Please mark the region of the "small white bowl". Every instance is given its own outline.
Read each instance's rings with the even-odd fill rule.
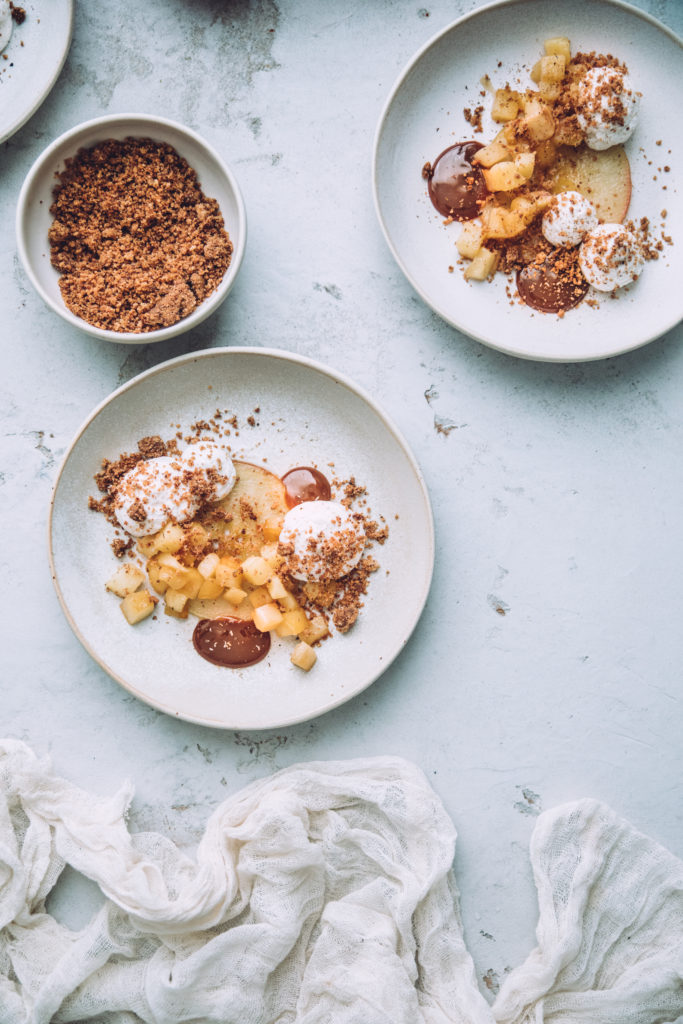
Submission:
[[[246,241],[246,216],[243,200],[235,177],[213,148],[193,131],[171,120],[143,114],[119,114],[94,119],[77,126],[63,134],[44,150],[28,173],[19,196],[16,221],[18,251],[28,277],[45,303],[69,323],[93,336],[118,343],[139,344],[157,342],[180,334],[196,326],[217,309],[231,290],[242,262]],[[171,145],[197,173],[200,185],[206,196],[217,200],[233,247],[231,263],[219,286],[189,315],[171,326],[148,332],[120,332],[98,328],[72,313],[63,302],[59,286],[59,272],[51,266],[48,231],[52,222],[50,211],[57,174],[64,169],[66,159],[74,156],[80,148],[88,148],[108,139],[122,140],[127,137],[145,137]]]

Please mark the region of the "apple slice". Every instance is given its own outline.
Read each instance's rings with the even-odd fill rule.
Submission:
[[[629,207],[631,194],[631,179],[629,161],[623,146],[615,146],[607,150],[597,151],[582,147],[575,151],[570,150],[559,157],[552,174],[552,188],[555,193],[574,189],[579,192],[593,204],[601,220],[608,223],[621,223],[626,216]]]
[[[232,557],[243,563],[250,558],[256,558],[263,563],[261,553],[265,540],[264,525],[283,519],[287,511],[284,485],[278,477],[264,468],[253,464],[236,460],[237,481],[231,492],[220,504],[220,511],[227,514],[227,519],[215,518],[209,510],[205,525],[210,535],[218,542],[218,554],[222,557]],[[193,598],[188,605],[190,612],[200,618],[216,618],[226,616],[251,619],[254,608],[247,599],[236,606],[223,595],[210,599]]]
[[[188,610],[191,614],[201,619],[205,619],[228,617],[251,620],[253,616],[253,608],[249,601],[245,599],[242,603],[236,606],[222,596],[214,599],[202,599],[196,598],[189,601]]]
[[[279,478],[264,468],[250,463],[234,460],[238,479],[231,492],[219,505],[221,515],[227,514],[228,519],[217,519],[209,510],[204,523],[211,536],[219,542],[218,554],[233,556],[241,562],[250,555],[258,555],[265,540],[264,525],[276,519],[283,519],[287,511],[285,499],[285,487]]]

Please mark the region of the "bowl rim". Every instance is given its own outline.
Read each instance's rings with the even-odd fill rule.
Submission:
[[[17,248],[25,272],[36,291],[47,306],[71,325],[94,337],[111,342],[129,344],[150,344],[169,339],[195,327],[215,311],[231,290],[244,257],[247,238],[247,217],[242,193],[234,173],[215,148],[200,134],[178,121],[153,114],[121,112],[97,117],[77,124],[61,134],[42,150],[29,169],[18,195],[15,223]],[[26,240],[27,226],[29,222],[28,199],[37,178],[51,159],[69,143],[94,129],[112,127],[126,122],[133,126],[167,128],[189,138],[214,161],[225,178],[233,194],[237,211],[236,241],[232,236],[233,250],[231,262],[220,284],[192,313],[173,324],[150,332],[118,332],[97,327],[72,313],[63,302],[59,304],[46,292],[34,271]]]

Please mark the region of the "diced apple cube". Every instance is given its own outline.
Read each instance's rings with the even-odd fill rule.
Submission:
[[[459,255],[464,258],[471,259],[475,256],[484,241],[483,226],[482,221],[478,219],[473,219],[462,224],[461,232],[457,240],[456,245]]]
[[[229,603],[235,607],[239,606],[247,597],[247,592],[238,587],[231,587],[226,590],[223,596]]]
[[[174,554],[181,548],[185,540],[185,532],[180,524],[168,522],[162,529],[157,536],[157,546],[159,551],[167,553]]]
[[[139,567],[131,563],[125,563],[117,568],[115,572],[105,585],[107,590],[122,598],[124,598],[133,593],[141,586],[145,579],[145,575]]]
[[[516,197],[511,201],[510,210],[522,217],[526,224],[530,223],[537,215],[545,210],[550,204],[552,200],[552,194],[543,190],[540,190]]]
[[[299,603],[293,594],[287,593],[284,597],[277,599],[280,606],[283,611],[293,611],[299,609],[300,607]]]
[[[484,208],[482,215],[485,237],[494,239],[511,238],[522,232],[527,224],[513,209],[492,205]]]
[[[528,225],[538,214],[544,210],[552,197],[548,193],[548,202],[542,201],[532,195],[530,196],[523,196],[515,197],[511,203],[510,212],[518,216],[524,226]]]
[[[214,576],[216,568],[220,561],[219,555],[215,552],[207,555],[197,564],[197,569],[201,575],[205,580]]]
[[[147,590],[139,590],[126,596],[121,603],[121,610],[129,624],[134,625],[150,615],[154,611],[157,601]]]
[[[187,618],[189,611],[188,607],[190,598],[187,595],[179,591],[169,589],[166,593],[165,600],[164,610],[169,616],[180,618]]]
[[[261,586],[262,587],[257,587],[248,594],[249,601],[253,608],[257,608],[266,604],[271,603],[272,599],[267,587]]]
[[[266,541],[277,541],[281,533],[283,521],[281,517],[277,517],[273,516],[266,519],[263,524],[263,534]]]
[[[528,179],[532,176],[535,164],[535,154],[531,152],[524,152],[517,155],[514,160],[515,165],[524,178]]]
[[[548,81],[542,78],[539,84],[539,95],[542,100],[547,103],[552,103],[561,96],[562,87],[561,83]]]
[[[161,578],[160,572],[161,568],[157,559],[152,557],[146,564],[146,568],[149,581],[152,587],[158,594],[163,595],[168,588],[168,582]]]
[[[472,158],[472,163],[488,168],[501,161],[511,159],[512,155],[508,146],[504,140],[498,140],[494,139],[489,145],[483,147],[476,152]]]
[[[548,55],[541,58],[541,81],[557,83],[561,82],[565,75],[566,69],[566,62],[564,57],[560,55]]]
[[[305,642],[301,641],[294,649],[291,655],[290,659],[293,664],[305,671],[309,671],[317,660],[317,655],[314,649]]]
[[[214,579],[204,579],[197,594],[197,598],[201,600],[211,600],[220,596],[223,591],[223,587]]]
[[[494,97],[494,101],[491,112],[491,116],[494,121],[498,123],[504,123],[512,120],[519,114],[519,103],[518,94],[512,90],[506,89],[497,89]]]
[[[483,169],[483,174],[487,188],[492,192],[510,191],[520,187],[526,182],[527,178],[521,171],[517,165],[516,161],[509,160],[500,162],[489,169]]]
[[[555,120],[548,106],[540,100],[532,97],[526,97],[524,103],[525,114],[521,119],[521,126],[533,142],[540,142],[551,138],[555,130]]]
[[[253,615],[253,622],[257,629],[262,632],[267,632],[275,628],[280,625],[283,619],[282,613],[276,603],[272,603],[263,605],[255,609]]]
[[[181,563],[170,553],[162,552],[157,556],[157,560],[159,567],[158,573],[159,579],[167,584],[170,589],[175,590],[180,590],[188,581],[189,575],[187,567],[181,565]]]
[[[542,69],[541,60],[539,59],[534,65],[530,73],[530,77],[533,82],[537,84],[540,82],[541,78]]]
[[[499,253],[495,251],[482,247],[479,252],[465,270],[465,278],[469,280],[485,280],[495,272],[499,257]]]
[[[180,591],[190,599],[198,597],[201,587],[205,581],[196,568],[188,568],[188,578]]]
[[[305,628],[298,634],[300,639],[310,645],[315,643],[324,637],[330,632],[328,626],[323,616],[318,614],[313,617]]]
[[[160,550],[158,546],[158,534],[151,535],[139,538],[136,543],[136,548],[141,555],[146,558],[150,558]]]
[[[259,556],[251,556],[244,561],[241,565],[242,570],[245,580],[254,586],[260,586],[266,583],[272,574],[272,568],[266,560]]]
[[[295,610],[283,613],[283,621],[276,629],[277,635],[281,637],[292,636],[297,636],[308,627],[309,621],[303,609],[299,608]]]
[[[546,55],[555,55],[562,56],[568,65],[571,58],[571,51],[570,40],[565,37],[554,37],[544,41],[544,47]]]
[[[215,568],[214,575],[216,581],[226,588],[239,587],[242,581],[243,576],[241,566],[237,559],[225,556],[221,558],[218,564]]]
[[[267,583],[267,587],[271,598],[277,600],[281,600],[285,598],[289,592],[284,585],[280,577],[274,574]]]

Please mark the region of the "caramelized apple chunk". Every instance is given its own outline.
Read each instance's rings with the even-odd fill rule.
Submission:
[[[126,596],[121,603],[121,610],[129,624],[134,625],[151,615],[155,608],[157,601],[147,590],[138,590]]]
[[[520,103],[519,94],[512,90],[505,88],[496,90],[493,106],[491,112],[491,116],[494,121],[498,123],[505,123],[513,120],[518,116],[520,108]]]
[[[317,659],[317,655],[314,649],[308,644],[302,640],[294,649],[291,655],[291,663],[305,671],[309,671],[313,666]]]
[[[465,278],[468,280],[485,280],[495,272],[499,256],[497,252],[486,247],[482,246],[465,270]]]
[[[141,569],[132,563],[125,563],[119,567],[106,584],[106,589],[118,596],[124,598],[138,590],[144,581],[145,576]]]

